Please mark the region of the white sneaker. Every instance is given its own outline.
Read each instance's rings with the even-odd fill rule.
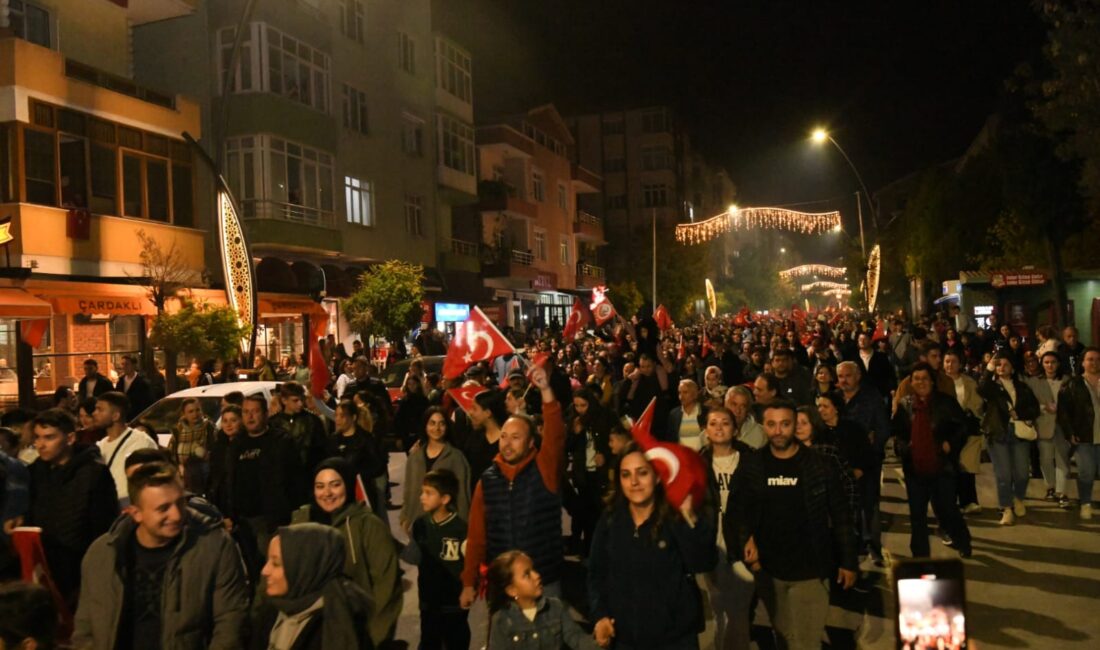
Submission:
[[[1007,526],[1014,525],[1016,520],[1016,516],[1011,508],[1005,508],[1002,512],[1002,517],[1000,521],[1000,525]]]
[[[982,508],[978,503],[969,503],[960,511],[964,514],[972,514],[976,513],[981,512]]]
[[[1079,512],[1080,519],[1085,520],[1092,520],[1092,508],[1091,504],[1086,503],[1081,505]]]
[[[1022,500],[1014,498],[1013,506],[1012,509],[1016,517],[1022,517],[1026,515],[1026,509],[1025,505]]]

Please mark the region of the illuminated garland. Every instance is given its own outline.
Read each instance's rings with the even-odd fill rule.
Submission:
[[[807,264],[780,271],[779,275],[782,280],[791,280],[795,278],[803,277],[816,276],[841,279],[845,278],[847,269],[844,267],[836,267],[820,264]]]
[[[823,233],[840,227],[840,212],[816,213],[806,213],[777,208],[765,207],[733,209],[701,222],[676,225],[675,238],[679,243],[694,244],[703,243],[733,229],[765,228],[785,230],[807,234]]]
[[[880,245],[876,244],[872,249],[868,261],[866,281],[868,308],[869,312],[874,313],[876,308],[877,302],[881,269],[881,254]]]
[[[844,290],[849,290],[849,286],[845,283],[841,283],[826,281],[815,282],[801,285],[800,290],[803,292],[809,292],[820,291],[824,292],[841,289]]]
[[[849,297],[852,293],[851,289],[833,289],[823,292],[823,295],[833,298],[840,299]]]

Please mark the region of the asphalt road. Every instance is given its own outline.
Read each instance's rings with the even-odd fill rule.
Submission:
[[[969,632],[983,650],[1027,648],[1068,650],[1100,648],[1100,516],[1089,522],[1079,521],[1076,510],[1065,511],[1041,500],[1045,490],[1041,480],[1032,480],[1027,503],[1028,514],[1012,527],[999,526],[991,465],[985,464],[978,480],[979,501],[986,509],[967,518],[974,540],[974,554],[965,564]],[[888,575],[868,562],[864,564],[866,592],[855,613],[834,606],[828,619],[835,638],[843,639],[846,631],[860,648],[883,649],[894,648],[894,601]],[[898,469],[887,466],[883,491],[884,546],[895,557],[909,556],[909,519]],[[416,648],[419,630],[415,566],[402,564],[406,589],[403,612],[398,623],[397,638]],[[472,648],[484,648],[487,612],[480,600],[471,611]],[[583,570],[579,563],[571,562],[564,587],[567,596],[583,601]],[[754,647],[769,648],[766,614],[762,607],[757,611]],[[404,454],[390,454],[390,479],[400,484],[404,479]],[[934,538],[931,548],[935,557],[957,558],[957,554]],[[399,542],[407,541],[397,522],[397,511],[390,511],[390,524]],[[393,488],[393,502],[401,504],[404,485]],[[704,632],[701,648],[714,647]],[[1076,497],[1075,482],[1068,493]],[[850,639],[836,647],[853,645]],[[563,529],[569,531],[567,515]]]

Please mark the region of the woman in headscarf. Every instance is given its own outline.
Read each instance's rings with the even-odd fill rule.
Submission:
[[[391,637],[403,603],[398,566],[396,545],[387,525],[363,503],[355,500],[356,471],[353,465],[343,458],[334,457],[321,462],[313,473],[314,502],[295,511],[291,518],[294,524],[310,522],[328,525],[338,530],[345,541],[344,571],[356,585],[369,595],[371,604],[370,619],[361,619],[363,632],[375,647]]]
[[[253,650],[348,650],[372,648],[371,639],[360,622],[369,616],[369,599],[366,593],[344,575],[345,541],[343,536],[331,527],[313,523],[306,523],[279,528],[269,544],[268,559],[262,571],[265,582],[265,592],[259,603],[252,644]]]

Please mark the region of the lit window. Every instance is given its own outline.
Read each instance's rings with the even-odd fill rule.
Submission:
[[[534,257],[539,260],[546,261],[548,256],[546,236],[546,232],[542,230],[534,230]]]
[[[373,188],[371,182],[348,176],[350,177],[345,177],[345,192],[347,212],[347,222],[365,226],[375,226],[375,221],[373,207]]]

